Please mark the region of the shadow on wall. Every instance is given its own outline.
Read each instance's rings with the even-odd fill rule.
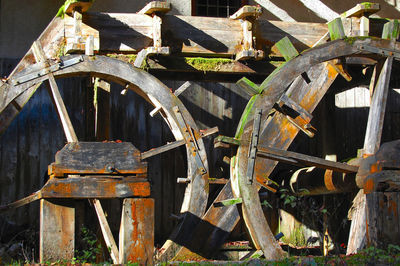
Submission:
[[[314,22],[323,23],[332,19],[335,13],[340,14],[352,8],[363,1],[351,0],[346,1],[326,0],[289,0],[285,1],[273,0],[251,0],[249,4],[258,4],[264,7],[262,18],[266,19],[275,20],[307,22]],[[383,18],[400,18],[400,1],[396,0],[377,0],[372,2],[380,4],[381,10],[376,15]]]

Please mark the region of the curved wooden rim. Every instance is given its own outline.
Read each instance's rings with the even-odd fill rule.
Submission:
[[[355,56],[364,56],[368,57],[375,54],[371,53],[363,53],[359,48],[363,46],[369,46],[377,48],[396,50],[400,53],[400,43],[393,43],[389,40],[371,38],[367,39],[355,39],[350,42],[347,40],[339,40],[327,43],[306,51],[302,54],[288,62],[283,68],[272,77],[259,86],[264,90],[261,94],[255,96],[249,103],[245,110],[249,114],[243,115],[239,124],[236,137],[244,141],[250,141],[253,129],[253,123],[256,109],[262,110],[263,115],[261,121],[261,125],[259,137],[261,141],[269,135],[268,144],[273,147],[278,139],[279,131],[268,130],[268,114],[274,104],[293,82],[298,76],[323,63],[336,58]],[[242,207],[244,219],[253,241],[256,247],[262,250],[266,258],[271,259],[279,259],[283,257],[284,253],[275,239],[264,216],[258,194],[259,186],[256,181],[249,185],[246,176],[247,167],[248,163],[249,145],[241,145],[238,149],[234,165],[232,167],[232,180],[236,180],[236,184],[232,184],[234,190],[239,193],[243,200]],[[259,165],[257,167],[257,171],[270,173],[276,164],[268,164],[269,169]],[[253,176],[255,180],[255,173]]]
[[[82,56],[83,61],[76,64],[59,70],[53,73],[54,76],[60,78],[64,77],[90,75],[102,78],[105,80],[117,83],[128,87],[136,92],[155,107],[161,107],[161,112],[164,119],[170,128],[176,140],[179,140],[183,138],[182,134],[183,130],[179,128],[176,116],[172,108],[177,105],[186,123],[195,130],[198,130],[196,123],[181,101],[171,92],[169,88],[152,75],[140,69],[135,68],[129,64],[119,60],[103,56],[90,57]],[[181,232],[193,228],[193,219],[187,219],[186,216],[196,217],[199,222],[206,209],[208,194],[208,174],[201,175],[197,170],[196,162],[192,159],[191,152],[187,146],[188,170],[188,177],[192,177],[186,188],[181,209],[182,218],[180,223],[176,227],[169,240],[164,245],[162,249],[162,253],[170,253],[174,243],[176,248],[175,238]],[[0,113],[4,110],[6,106],[24,92],[46,80],[48,76],[43,76],[27,82],[13,87],[8,84],[4,84],[1,88],[4,96],[0,108]],[[208,173],[208,166],[207,157],[202,139],[198,139],[199,153],[204,165]],[[32,66],[26,68],[22,71],[13,75],[14,80],[31,71]],[[70,59],[78,56],[69,56],[60,60]]]

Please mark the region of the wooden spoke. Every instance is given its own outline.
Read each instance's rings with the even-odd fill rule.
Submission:
[[[377,152],[380,145],[386,106],[390,77],[393,61],[393,57],[387,57],[380,72],[378,80],[374,89],[370,107],[363,151],[364,156],[368,156]],[[358,193],[354,201],[356,207],[352,217],[352,221],[349,236],[348,245],[346,253],[351,254],[356,253],[365,246],[366,240],[366,221],[367,217],[366,212],[367,198],[362,188]],[[363,187],[364,178],[357,178],[356,179],[358,187]],[[374,72],[376,72],[377,67],[375,67]]]
[[[179,140],[159,147],[158,148],[154,148],[148,151],[142,153],[141,156],[142,160],[154,156],[158,155],[165,152],[176,148],[181,146],[185,145],[185,141],[183,140]],[[218,127],[212,127],[214,128],[207,129],[207,130],[200,133],[200,137],[205,137],[209,136],[218,132]]]

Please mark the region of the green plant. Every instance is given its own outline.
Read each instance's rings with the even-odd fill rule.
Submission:
[[[295,196],[288,191],[290,190],[283,188],[279,189],[280,194],[281,192],[280,199],[284,201],[283,202],[284,206],[288,205],[293,208],[297,205],[299,201],[303,196],[304,195],[296,196]],[[308,190],[304,189],[300,189],[300,192],[304,194],[308,194]]]
[[[96,262],[96,256],[102,253],[101,245],[98,242],[96,235],[86,227],[82,227],[81,231],[82,237],[82,250],[77,250],[76,253],[77,257],[73,259],[74,264],[75,263]]]

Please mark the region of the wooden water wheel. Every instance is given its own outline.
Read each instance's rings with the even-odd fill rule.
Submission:
[[[205,211],[208,197],[208,164],[202,137],[193,119],[179,99],[165,85],[148,73],[119,60],[103,56],[90,57],[79,55],[59,58],[55,60],[48,59],[44,56],[49,50],[41,48],[40,38],[9,77],[6,82],[1,84],[1,131],[5,130],[11,120],[15,117],[42,82],[50,82],[51,94],[68,142],[79,142],[58,89],[55,79],[78,76],[86,76],[97,77],[110,82],[114,82],[134,91],[144,99],[154,106],[162,116],[177,141],[147,152],[142,151],[142,160],[182,145],[187,145],[187,176],[188,180],[180,212],[179,223],[173,231],[169,239],[162,248],[162,253],[173,255],[176,245],[181,242],[190,234],[193,224],[196,224]],[[37,199],[37,193],[34,197],[30,197],[15,204],[7,207],[18,206]],[[36,59],[37,63],[32,62],[33,55]],[[119,262],[113,257],[115,263]]]
[[[349,62],[354,58],[372,60],[383,65],[379,77],[375,81],[374,95],[372,99],[364,146],[364,154],[372,154],[376,152],[380,142],[389,82],[393,59],[398,55],[400,44],[389,40],[356,38],[351,40],[336,40],[313,48],[292,59],[260,86],[262,92],[254,97],[249,103],[243,116],[235,137],[241,141],[232,165],[234,193],[242,198],[242,209],[245,222],[256,247],[262,250],[266,258],[277,259],[282,257],[283,253],[270,230],[261,207],[258,191],[262,186],[269,186],[268,178],[279,161],[291,164],[315,166],[325,169],[346,173],[356,173],[359,167],[338,163],[333,163],[323,160],[285,151],[289,146],[300,130],[311,136],[313,135],[310,124],[311,114],[339,73],[337,66],[333,60],[338,59]],[[296,115],[290,115],[288,110],[295,111]],[[304,80],[304,72],[310,80]]]

